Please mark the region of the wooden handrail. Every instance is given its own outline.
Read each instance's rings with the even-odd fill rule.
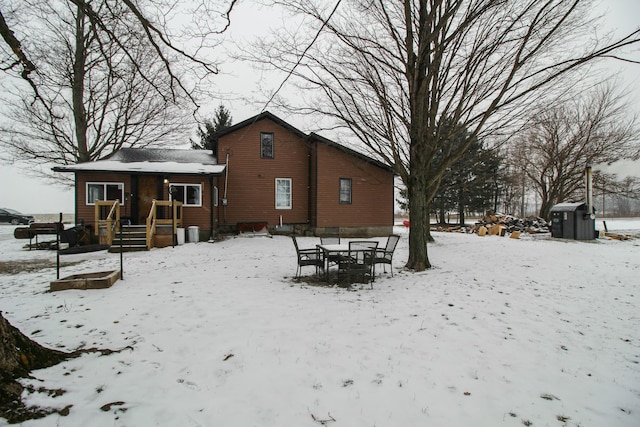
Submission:
[[[96,201],[95,204],[95,234],[100,236],[100,229],[104,228],[106,232],[104,236],[105,240],[104,243],[108,245],[112,244],[115,234],[115,232],[120,223],[120,203],[118,199],[114,200]],[[102,206],[111,206],[109,212],[104,219],[101,216]]]
[[[149,214],[146,219],[146,246],[148,250],[152,247],[153,236],[155,235],[156,227],[156,220],[157,216],[156,211],[156,200],[154,199],[151,206]]]
[[[172,225],[174,236],[177,232],[177,228],[182,227],[183,222],[182,215],[183,203],[176,201],[175,202],[164,200],[153,200],[151,208],[146,220],[146,231],[147,247],[149,250],[152,246],[153,238],[156,233],[156,229],[158,225]],[[157,211],[159,207],[172,207],[172,218],[166,219],[158,218]]]

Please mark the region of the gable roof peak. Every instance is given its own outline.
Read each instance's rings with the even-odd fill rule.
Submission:
[[[338,143],[313,132],[307,134],[286,122],[274,114],[266,110],[254,116],[222,130],[213,136],[217,140],[223,136],[234,132],[245,127],[252,125],[261,120],[267,119],[272,121],[291,132],[303,140],[312,143],[316,141],[340,150],[350,155],[387,170],[393,171],[392,167],[364,154]]]
[[[324,144],[330,147],[333,147],[350,155],[365,161],[369,163],[379,167],[393,172],[394,168],[380,161],[348,147],[320,135],[314,132],[309,134],[308,139],[310,141],[316,141]]]
[[[282,119],[269,111],[266,110],[256,115],[224,129],[216,133],[214,136],[216,140],[221,137],[237,130],[253,124],[261,120],[268,119],[274,122],[295,134],[301,138],[305,139],[308,136],[303,132]]]

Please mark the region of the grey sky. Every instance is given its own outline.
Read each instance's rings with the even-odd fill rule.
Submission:
[[[74,209],[73,193],[71,189],[62,189],[28,176],[27,172],[10,165],[0,164],[0,206],[16,209],[25,213],[73,213]],[[605,14],[606,26],[620,34],[633,30],[640,24],[640,0],[602,0],[597,7]],[[630,87],[634,109],[640,112],[640,65],[611,62],[610,69],[620,72],[622,82]],[[257,9],[251,2],[243,2],[233,17],[238,24],[251,20],[253,25],[264,26],[265,19],[259,19],[266,11]],[[247,70],[241,70],[226,76],[221,76],[225,86],[242,88],[245,92],[238,95],[249,97],[257,90],[246,82]],[[239,101],[224,102],[230,110],[235,123],[260,112],[253,107]],[[624,172],[640,175],[640,163],[631,164],[625,163],[619,168],[613,167],[610,171],[619,173]],[[636,48],[627,56],[640,62],[640,49]],[[212,112],[219,101],[208,107]]]

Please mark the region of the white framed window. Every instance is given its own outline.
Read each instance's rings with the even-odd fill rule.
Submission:
[[[170,200],[180,201],[185,206],[202,207],[202,193],[201,184],[191,184],[171,183],[169,187]]]
[[[120,182],[86,182],[86,205],[95,205],[95,201],[114,200],[120,200],[120,205],[124,205],[124,183]]]
[[[339,204],[352,204],[352,180],[349,178],[339,178]]]
[[[292,209],[292,178],[276,178],[275,183],[275,209]]]

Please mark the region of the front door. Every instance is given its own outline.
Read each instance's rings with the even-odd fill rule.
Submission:
[[[138,224],[145,224],[151,208],[154,199],[161,201],[162,197],[159,193],[161,190],[161,177],[156,176],[140,175],[138,178],[137,201],[137,217],[136,219]]]

